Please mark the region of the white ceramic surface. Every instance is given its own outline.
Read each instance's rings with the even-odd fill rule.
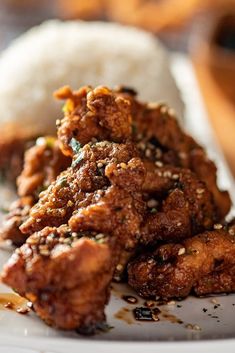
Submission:
[[[115,327],[108,332],[91,337],[81,337],[75,333],[58,331],[48,327],[37,318],[33,313],[23,316],[9,310],[0,310],[0,353],[46,353],[53,352],[60,353],[69,352],[69,353],[86,351],[86,353],[94,352],[99,353],[114,352],[142,352],[181,353],[188,352],[193,353],[199,352],[204,353],[213,348],[213,353],[221,352],[221,349],[225,349],[229,352],[235,352],[235,330],[234,326],[235,316],[235,295],[199,299],[191,297],[181,302],[161,307],[162,313],[160,322],[143,323],[135,322],[132,316],[132,309],[136,306],[141,306],[141,300],[135,305],[125,303],[120,297],[120,293],[131,294],[131,289],[125,286],[115,285],[111,301],[107,308],[107,317],[109,325]],[[191,65],[186,59],[180,56],[174,56],[172,62],[173,71],[181,89],[187,108],[185,126],[200,142],[207,146],[210,156],[216,160],[219,167],[219,181],[222,186],[229,189],[233,198],[235,194],[233,180],[219,149],[216,144],[207,119]],[[2,246],[0,250],[0,266],[9,257],[11,250]],[[125,307],[129,309],[128,313],[124,316],[125,320],[116,319],[115,314]],[[198,325],[201,330],[193,330],[186,328],[187,324]],[[0,292],[9,292],[9,289],[0,284]],[[183,323],[172,323],[175,318],[181,319]],[[215,298],[221,306],[215,309]]]

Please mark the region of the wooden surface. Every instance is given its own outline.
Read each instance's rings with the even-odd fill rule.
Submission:
[[[221,146],[234,177],[235,177],[235,105],[230,101],[226,97],[215,83],[208,69],[208,67],[201,62],[196,60],[193,60],[196,73],[204,100],[207,109],[211,124],[214,129],[217,139]],[[234,90],[235,88],[235,81],[234,83]]]

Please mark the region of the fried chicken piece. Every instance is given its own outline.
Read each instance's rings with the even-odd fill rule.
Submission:
[[[137,158],[138,154],[135,148],[132,144],[119,144],[111,143],[106,141],[86,145],[80,149],[79,154],[74,156],[72,167],[69,168],[59,176],[55,182],[51,184],[45,192],[41,193],[39,201],[31,210],[29,219],[20,227],[23,233],[32,233],[41,229],[48,225],[57,227],[68,222],[73,229],[78,226],[78,220],[80,213],[85,212],[90,206],[88,213],[90,218],[94,209],[98,209],[101,204],[101,212],[98,217],[109,215],[105,207],[109,200],[112,209],[111,213],[115,216],[122,212],[132,200],[131,192],[137,188],[141,188],[141,184],[144,181],[145,171],[141,161]],[[100,227],[107,227],[109,223],[109,218],[101,219],[96,221],[100,223]],[[124,215],[119,215],[119,222],[123,222]],[[111,228],[115,228],[111,221]],[[117,211],[114,213],[115,206]]]
[[[38,200],[40,192],[48,187],[52,181],[54,181],[59,173],[68,167],[71,162],[71,158],[63,155],[59,148],[59,144],[54,137],[38,138],[36,145],[27,150],[25,154],[24,168],[20,176],[18,177],[17,182],[19,199],[11,205],[9,212],[3,221],[0,231],[0,237],[5,240],[11,240],[13,244],[18,246],[24,243],[29,234],[21,232],[19,228],[26,220],[28,218],[30,209]]]
[[[163,238],[174,239],[189,236],[195,232],[209,228],[217,218],[213,198],[205,183],[192,172],[183,168],[190,164],[190,155],[196,144],[191,138],[184,135],[176,124],[162,110],[150,119],[158,121],[152,124],[159,132],[151,132],[151,125],[146,125],[145,112],[149,107],[137,103],[130,92],[115,92],[103,87],[92,89],[87,86],[74,93],[67,87],[57,92],[57,98],[68,98],[65,108],[65,117],[59,125],[58,134],[62,151],[68,156],[72,156],[72,165],[60,174],[39,197],[39,201],[30,211],[29,216],[19,229],[26,234],[32,234],[21,248],[17,250],[5,268],[2,276],[3,282],[15,288],[19,293],[32,301],[38,315],[50,325],[66,329],[92,327],[104,319],[104,306],[107,302],[110,282],[113,277],[121,276],[120,267],[125,268],[127,263],[135,253],[141,240],[147,244]],[[132,116],[144,139],[153,145],[149,152],[141,147],[137,135],[132,130]],[[156,197],[158,202],[156,214],[149,209],[151,197]],[[164,150],[162,161],[156,155],[159,147]],[[206,250],[217,258],[207,243],[202,241]],[[134,263],[138,264],[139,258],[128,267],[131,274]],[[164,219],[157,220],[162,215],[168,215],[167,223]],[[169,252],[177,245],[168,244]],[[169,218],[174,216],[176,224]],[[184,151],[186,158],[179,154]],[[172,165],[159,165],[159,162]],[[209,271],[204,275],[212,275]],[[157,177],[155,181],[154,172]]]
[[[189,170],[181,168],[166,167],[162,167],[153,175],[157,174],[158,178],[163,178],[168,189],[161,188],[166,196],[163,201],[160,208],[152,208],[145,218],[145,223],[141,230],[141,242],[146,245],[153,244],[160,240],[167,241],[177,241],[184,238],[189,237],[212,227],[217,218],[214,201],[212,195],[204,183],[198,179],[196,175]],[[156,185],[156,195],[159,195],[158,185]],[[151,192],[154,193],[154,183],[152,183]],[[163,182],[159,184],[163,186]]]
[[[10,208],[9,212],[4,219],[0,231],[0,238],[4,240],[11,240],[14,245],[18,246],[24,243],[27,238],[27,234],[22,233],[19,228],[22,224],[27,218],[29,214],[30,208],[34,205],[35,201],[33,197],[29,196],[24,196],[13,202]]]
[[[48,136],[46,137],[42,137],[37,140],[36,145],[31,148],[25,152],[24,168],[21,174],[17,179],[18,193],[20,197],[29,195],[33,196],[37,199],[40,192],[46,189],[56,178],[63,170],[67,169],[71,163],[71,158],[64,156],[60,150],[58,141],[53,136]]]
[[[112,239],[110,238],[107,244],[104,237],[102,243],[100,238],[96,240],[94,234],[80,234],[69,231],[67,227],[64,226],[58,229],[47,227],[27,239],[26,243],[13,254],[9,261],[5,266],[2,273],[2,281],[6,284],[14,288],[20,295],[25,297],[33,303],[34,310],[46,323],[55,327],[67,330],[81,328],[79,329],[94,328],[96,324],[105,320],[104,307],[109,298],[109,284],[112,277],[114,260],[112,250]]]
[[[65,87],[54,94],[58,99],[68,99],[65,108],[65,116],[59,124],[58,136],[61,143],[62,149],[65,154],[72,155],[72,149],[71,142],[73,137],[83,145],[89,142],[93,138],[100,140],[106,139],[110,141],[121,142],[132,139],[136,143],[143,161],[149,161],[162,163],[168,165],[190,169],[205,183],[213,195],[217,209],[217,213],[220,221],[224,218],[228,212],[231,206],[231,201],[227,191],[220,191],[216,182],[216,168],[213,162],[209,160],[203,148],[195,142],[193,138],[185,133],[181,128],[174,116],[174,112],[166,106],[161,104],[151,104],[142,103],[137,100],[135,91],[124,87],[119,87],[116,91],[112,91],[104,87],[98,87],[94,89],[90,87],[83,87],[78,91],[72,92],[69,87]]]
[[[202,147],[191,137],[182,130],[174,116],[174,111],[163,104],[155,104],[153,103],[147,104],[139,102],[136,98],[136,94],[125,87],[120,87],[117,91],[126,99],[131,102],[131,108],[133,119],[133,126],[134,138],[141,153],[141,157],[152,161],[156,161],[164,164],[186,168],[192,170],[201,180],[205,182],[208,188],[213,194],[217,208],[217,213],[221,221],[226,216],[230,209],[231,205],[231,201],[227,191],[220,191],[217,185],[217,179],[216,174],[217,170],[215,164],[208,158],[206,153]]]
[[[141,188],[145,177],[145,169],[134,146],[130,143],[120,144],[105,141],[85,145],[74,157],[72,166],[62,173],[58,178],[40,197],[39,203],[30,212],[31,216],[23,226],[24,230],[32,232],[42,226],[43,229],[29,237],[25,245],[18,249],[4,270],[2,277],[3,282],[15,288],[19,293],[33,302],[35,310],[39,316],[49,324],[60,328],[67,329],[91,327],[104,320],[104,307],[108,300],[109,286],[120,259],[125,268],[121,254],[125,248],[126,253],[132,252],[138,243],[140,226],[142,222],[145,209],[145,204],[142,200]],[[57,223],[57,225],[64,223],[67,218],[70,227],[64,225],[59,228],[45,227],[45,224]],[[103,240],[105,244],[95,244],[93,237],[97,241]],[[67,216],[57,217],[63,209]],[[82,237],[74,242],[74,237]]]
[[[128,265],[128,282],[141,296],[146,297],[159,296],[165,299],[176,297],[184,298],[192,291],[199,295],[203,295],[235,291],[235,237],[222,229],[203,233],[186,240],[180,244],[169,244],[163,245],[152,252],[141,255]]]
[[[74,138],[82,145],[86,144],[94,139],[98,139],[99,141],[106,140],[117,142],[122,142],[131,137],[131,117],[130,102],[119,95],[117,95],[107,88],[101,86],[94,89],[90,87],[82,87],[80,90],[73,92],[67,86],[54,93],[57,99],[67,99],[64,110],[65,110],[65,116],[60,123],[58,130],[58,137],[61,143],[61,147],[64,154],[73,156],[73,153],[71,143],[71,139]]]
[[[140,192],[145,175],[145,170],[143,164],[137,157],[133,157],[137,152],[132,144],[119,144],[104,142],[86,145],[82,149],[84,163],[78,169],[77,154],[73,161],[74,165],[61,175],[67,177],[63,192],[58,187],[58,181],[62,176],[44,192],[44,197],[51,201],[56,208],[59,202],[72,203],[71,209],[68,214],[70,227],[62,225],[60,228],[44,227],[45,223],[64,223],[64,218],[56,218],[59,210],[55,208],[48,212],[48,203],[39,203],[37,208],[38,216],[31,220],[30,231],[42,226],[42,230],[33,234],[21,248],[17,250],[3,272],[2,278],[3,282],[15,288],[19,293],[33,302],[35,310],[39,316],[49,324],[60,328],[67,329],[91,327],[104,320],[104,307],[108,300],[109,286],[121,256],[121,250],[132,251],[137,244],[139,236],[139,228],[143,218],[145,204],[142,200]],[[103,239],[104,244],[95,244],[94,239],[99,243]],[[93,238],[87,241],[86,237]],[[96,188],[103,185],[102,189]],[[98,162],[102,158],[103,162]]]

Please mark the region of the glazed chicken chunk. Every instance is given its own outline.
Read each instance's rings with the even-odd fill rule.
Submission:
[[[39,138],[34,146],[27,150],[25,154],[23,170],[17,179],[17,191],[19,199],[12,203],[9,212],[5,218],[0,229],[0,237],[3,239],[11,240],[13,244],[18,246],[24,243],[29,234],[21,232],[20,227],[28,217],[31,208],[38,200],[40,192],[46,189],[56,178],[61,172],[69,166],[72,158],[64,156],[59,148],[58,142],[54,137],[48,136]]]
[[[73,137],[69,143],[72,147],[73,159],[71,167],[60,174],[57,178],[45,191],[40,194],[38,203],[30,210],[29,217],[21,227],[23,233],[32,234],[21,248],[17,250],[10,261],[5,267],[2,277],[3,282],[13,287],[18,292],[33,302],[34,308],[38,315],[51,325],[65,329],[83,329],[87,326],[92,326],[104,320],[104,307],[108,298],[109,286],[123,249],[130,252],[137,246],[140,234],[140,226],[142,222],[145,209],[145,203],[142,199],[141,189],[145,176],[145,168],[133,143],[126,141],[125,129],[123,129],[123,142],[117,143],[110,141],[90,142],[81,147],[79,142]],[[107,239],[101,246],[100,239],[105,235]],[[80,237],[77,241],[72,240],[76,234]],[[66,227],[66,239],[64,242],[64,227]],[[71,299],[66,299],[71,290]],[[114,136],[111,128],[109,136]],[[120,113],[120,126],[123,118]],[[64,280],[65,275],[69,281]]]
[[[235,236],[223,230],[215,230],[197,235],[180,243],[172,243],[160,246],[153,251],[139,256],[128,265],[128,282],[142,297],[150,297],[159,296],[164,299],[175,298],[183,298],[189,295],[192,291],[198,295],[204,295],[214,293],[227,293],[235,291]]]
[[[109,298],[109,293],[108,286],[112,276],[113,260],[111,250],[112,245],[106,245],[104,237],[102,243],[100,238],[96,240],[95,235],[89,234],[85,236],[82,234],[71,232],[67,228],[62,226],[61,228],[46,227],[41,231],[29,237],[25,244],[15,252],[10,261],[3,271],[2,276],[2,280],[7,284],[16,289],[18,293],[31,301],[37,314],[48,324],[59,328],[68,329],[75,329],[79,328],[84,329],[94,327],[94,330],[97,322],[103,322],[105,318],[103,309]]]

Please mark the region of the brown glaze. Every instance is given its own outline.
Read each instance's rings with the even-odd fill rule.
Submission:
[[[0,310],[10,309],[15,311],[18,313],[23,314],[27,314],[30,310],[28,305],[28,301],[24,298],[14,293],[0,293]]]
[[[122,308],[115,313],[114,316],[116,319],[121,320],[125,322],[130,325],[131,324],[133,324],[135,322],[131,311],[128,307],[124,307]]]

